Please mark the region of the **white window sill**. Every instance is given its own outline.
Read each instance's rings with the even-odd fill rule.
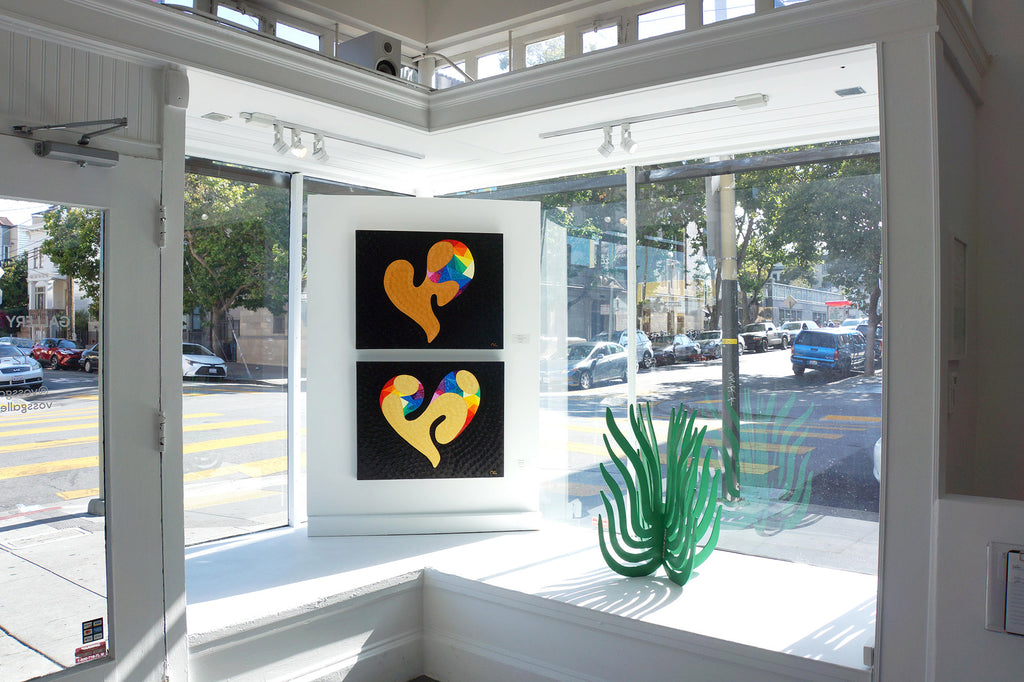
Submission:
[[[217,643],[242,638],[256,628],[272,634],[286,620],[293,629],[297,613],[306,619],[318,609],[337,608],[352,599],[417,579],[426,568],[449,593],[463,585],[477,598],[492,596],[499,602],[528,601],[534,614],[547,610],[555,620],[571,613],[588,613],[610,627],[650,636],[690,639],[689,647],[708,647],[702,655],[758,657],[758,651],[775,661],[789,660],[802,666],[816,660],[838,679],[868,680],[871,672],[863,664],[863,647],[873,645],[877,581],[875,576],[716,551],[683,588],[672,584],[661,571],[647,578],[624,578],[607,568],[596,546],[596,531],[554,525],[540,532],[408,536],[308,538],[304,528],[277,530],[190,548],[186,553],[189,640],[192,648],[216,649]],[[419,613],[421,629],[431,616]]]

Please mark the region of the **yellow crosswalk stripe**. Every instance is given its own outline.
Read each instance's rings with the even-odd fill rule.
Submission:
[[[284,494],[281,492],[260,490],[237,493],[232,495],[226,495],[220,494],[191,497],[185,497],[184,508],[187,511],[214,506],[274,496],[278,496]]]
[[[875,423],[881,423],[882,417],[844,416],[846,415],[828,415],[821,417],[822,420],[845,421]]]
[[[253,478],[257,478],[287,471],[287,457],[281,456],[252,462],[229,465],[223,465],[217,468],[185,474],[183,478],[184,482],[190,482],[225,476],[236,473],[240,473]]]
[[[273,423],[267,420],[251,419],[246,420],[240,420],[191,425],[183,426],[183,432],[190,432],[228,428],[234,428]]]
[[[183,450],[184,454],[188,454],[244,445],[246,445],[283,440],[287,437],[287,431],[283,430],[268,433],[204,441],[197,443],[186,444]]]
[[[745,441],[741,443],[741,452],[773,452],[789,454],[805,454],[813,450],[813,446],[792,446],[770,443]],[[587,454],[607,456],[607,450],[603,444],[599,445],[575,442],[568,442],[568,449],[573,452]],[[704,446],[710,446],[721,447],[721,439],[704,438]]]
[[[5,437],[51,433],[75,430],[92,429],[97,428],[97,421],[94,419],[82,424],[78,424],[58,426],[49,426],[37,428],[12,430],[8,431],[0,431],[0,437]]]
[[[9,479],[32,475],[52,473],[99,466],[98,456],[91,456],[24,465],[18,465],[4,468],[0,468],[0,480]]]
[[[27,417],[16,421],[4,422],[1,426],[19,426],[36,424],[53,423],[85,420],[90,419],[95,423],[97,420],[97,412],[94,408],[84,410],[76,410],[65,412],[55,412],[47,411],[46,417],[36,418]],[[212,417],[222,416],[221,413],[211,412],[202,412],[198,413],[183,414],[183,419],[207,418]],[[53,414],[62,415],[53,417],[47,416]]]
[[[0,453],[7,452],[16,452],[55,448],[81,444],[98,442],[98,436],[87,436],[83,437],[27,443],[0,446]],[[36,466],[34,465],[23,465],[26,466]],[[5,471],[0,468],[0,472]]]
[[[49,426],[31,429],[23,429],[7,431],[0,431],[0,437],[5,437],[59,432],[92,428],[97,428],[97,423],[94,419],[85,423],[59,426]],[[272,423],[265,420],[249,419],[203,424],[188,425],[183,427],[183,432],[188,432],[230,428],[235,428]]]
[[[79,499],[87,497],[98,496],[99,492],[99,488],[92,488],[90,489],[86,489],[61,492],[56,493],[58,497],[67,500]]]
[[[0,480],[93,467],[98,467],[98,456],[90,456],[0,468]],[[184,445],[184,454],[283,440],[287,438],[287,431],[277,431],[264,434],[210,440]],[[283,470],[277,462],[286,458],[274,458],[248,464],[232,465],[211,471],[240,472],[254,476],[265,475]],[[83,437],[17,445],[0,446],[0,452],[34,450],[97,442],[97,436]]]

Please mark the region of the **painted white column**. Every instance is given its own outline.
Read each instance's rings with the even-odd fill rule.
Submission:
[[[626,328],[628,336],[627,352],[627,360],[630,371],[626,373],[628,377],[627,392],[629,405],[636,402],[636,386],[637,348],[636,338],[637,320],[637,290],[636,273],[637,267],[636,234],[636,166],[628,165],[625,170],[627,183],[626,230],[627,253],[626,295],[629,312],[628,324]]]
[[[306,473],[302,466],[300,433],[305,421],[305,395],[301,365],[302,321],[302,263],[304,175],[296,172],[291,178],[289,250],[288,319],[287,418],[288,506],[289,525],[293,527],[305,523],[307,519],[306,490]]]

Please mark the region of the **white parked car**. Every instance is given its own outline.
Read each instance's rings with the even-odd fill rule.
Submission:
[[[226,362],[204,346],[192,343],[182,343],[182,365],[183,377],[203,377],[226,378]]]
[[[782,324],[781,329],[788,334],[791,342],[800,331],[810,329],[819,329],[820,327],[817,323],[812,320],[797,320],[793,321],[789,321]]]
[[[0,344],[0,390],[21,389],[37,390],[43,385],[43,374],[41,364],[16,346],[7,344]]]

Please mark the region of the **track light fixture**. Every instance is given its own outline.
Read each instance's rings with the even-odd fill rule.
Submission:
[[[313,157],[318,160],[324,162],[328,161],[329,157],[326,151],[325,144],[325,140],[323,135],[317,132],[314,136],[314,140],[312,150]]]
[[[630,127],[632,123],[645,122],[730,108],[735,108],[744,111],[767,107],[769,96],[762,93],[753,93],[748,95],[736,96],[731,99],[683,108],[633,116],[627,119],[610,120],[542,133],[538,136],[542,139],[547,139],[599,130],[604,131],[604,141],[597,149],[602,156],[608,157],[614,149],[611,139],[611,129],[616,126],[621,126],[621,147],[626,153],[634,154],[640,147],[632,137]]]
[[[282,124],[278,123],[273,123],[274,133],[274,138],[273,147],[279,154],[283,154],[290,149],[290,145],[284,140],[284,128]]]
[[[291,138],[290,152],[297,158],[305,158],[307,155],[309,150],[302,142],[301,131],[293,127]]]
[[[614,151],[614,146],[612,142],[611,126],[607,126],[603,128],[604,136],[604,140],[597,150],[602,156],[607,157]]]
[[[422,154],[364,140],[349,137],[291,122],[278,119],[274,115],[258,112],[240,112],[239,118],[248,124],[265,127],[273,127],[274,133],[273,149],[281,154],[289,151],[298,158],[305,158],[311,150],[302,143],[302,134],[313,135],[312,157],[322,162],[329,161],[325,143],[326,138],[357,145],[420,160],[426,157]],[[291,129],[290,143],[285,137],[285,128]]]
[[[621,149],[629,154],[633,154],[638,150],[639,146],[637,142],[631,137],[630,123],[624,123],[621,127]]]

